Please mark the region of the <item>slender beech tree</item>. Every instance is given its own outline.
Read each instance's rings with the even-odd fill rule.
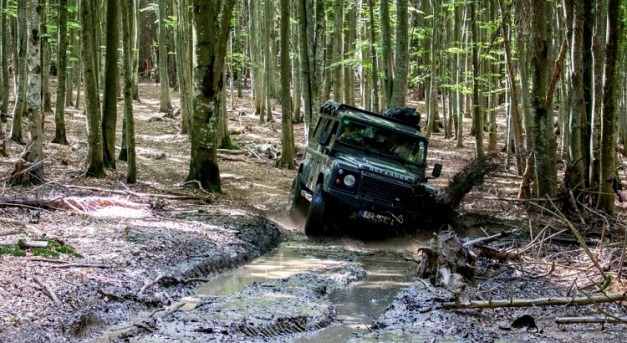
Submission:
[[[106,52],[104,83],[104,89],[102,109],[102,126],[103,152],[103,160],[105,167],[115,169],[115,139],[117,120],[117,101],[119,82],[118,62],[119,54],[118,52],[119,38],[120,11],[119,0],[107,0],[106,36],[107,36],[105,48]]]
[[[55,143],[67,145],[68,143],[66,134],[65,119],[66,84],[67,70],[68,36],[67,28],[68,18],[68,7],[67,0],[59,0],[58,9],[58,29],[57,42],[58,46],[57,51],[57,85],[55,111],[55,136],[52,142]]]
[[[29,120],[29,138],[28,151],[25,158],[34,165],[29,170],[29,175],[28,182],[35,184],[39,184],[43,182],[44,175],[43,160],[43,139],[41,109],[42,102],[41,87],[41,76],[42,72],[41,63],[41,33],[40,29],[41,15],[40,0],[29,0],[27,4],[28,8],[28,33],[27,62],[28,78],[27,105],[27,116]]]
[[[190,133],[191,143],[191,154],[188,181],[198,181],[201,187],[208,191],[221,191],[219,168],[217,161],[217,126],[219,122],[221,96],[224,89],[223,73],[232,12],[236,0],[213,1],[207,0],[192,0],[193,18],[196,35],[195,48],[194,97],[194,108]]]
[[[385,108],[390,107],[393,85],[392,53],[392,47],[391,45],[392,39],[390,19],[389,0],[381,0],[380,5],[381,27],[381,34],[382,56],[381,55],[383,78],[383,105]]]
[[[587,165],[584,156],[589,140],[587,140],[586,125],[587,120],[585,102],[584,69],[584,45],[583,41],[584,35],[584,6],[582,2],[576,1],[572,1],[572,8],[573,17],[572,26],[571,59],[570,67],[571,71],[570,79],[572,102],[570,109],[568,131],[569,137],[569,143],[566,156],[567,168],[566,179],[566,183],[569,190],[577,190],[581,191],[586,188],[586,175]]]
[[[160,112],[169,112],[172,108],[169,91],[168,61],[167,40],[167,28],[165,20],[166,18],[166,11],[165,0],[158,0],[159,23],[158,28],[159,32],[158,37],[159,52],[158,61],[158,69],[160,88]]]
[[[286,1],[280,1],[280,43],[281,47],[280,51],[281,59],[281,89],[282,124],[281,128],[282,136],[282,143],[281,166],[284,168],[294,169],[294,143],[292,119],[291,112],[292,99],[290,95],[291,72],[289,43],[290,39],[289,29],[290,25],[290,3]]]
[[[50,77],[51,51],[47,21],[47,6],[48,0],[40,0],[40,10],[41,19],[40,23],[41,45],[41,49],[42,85],[41,89],[42,95],[42,118],[45,113],[52,113],[52,107],[50,85]]]
[[[137,180],[137,174],[135,144],[134,122],[133,111],[133,78],[132,59],[134,54],[132,48],[131,32],[132,20],[122,20],[122,38],[124,86],[123,88],[124,104],[124,112],[126,144],[127,177],[126,181],[129,183],[135,183]],[[133,0],[121,0],[120,12],[122,18],[129,18],[129,14],[133,12]]]
[[[86,174],[89,177],[101,177],[105,175],[103,156],[103,147],[101,127],[100,103],[97,84],[96,50],[93,24],[94,26],[94,12],[92,8],[91,0],[81,0],[80,10],[82,27],[81,32],[81,57],[85,82],[85,109],[87,118],[88,164]]]
[[[8,47],[9,37],[7,32],[8,30],[8,18],[5,10],[7,7],[7,0],[1,0],[0,23],[0,37],[2,40],[0,54],[0,62],[2,65],[2,69],[0,70],[3,83],[0,87],[0,98],[3,100],[0,104],[0,123],[6,123],[7,119],[9,96],[9,79],[8,56]]]
[[[15,104],[12,115],[13,119],[10,136],[10,139],[18,143],[23,143],[22,128],[22,119],[25,114],[26,108],[27,73],[26,65],[27,51],[27,26],[26,1],[18,1],[17,8],[18,13],[17,24],[17,54],[15,57],[14,62],[16,69],[15,77],[16,79],[16,87]]]
[[[409,10],[408,5],[408,0],[397,0],[396,42],[396,57],[394,65],[394,78],[392,86],[389,107],[396,108],[404,107],[406,102],[407,94],[409,55],[409,41],[408,14]]]
[[[473,129],[474,127],[473,133],[475,137],[476,145],[476,157],[479,159],[484,158],[485,154],[483,140],[483,117],[479,96],[479,73],[478,52],[479,36],[478,38],[476,7],[475,0],[470,1],[470,13],[472,24],[472,33],[473,45],[472,49],[473,85]]]
[[[548,3],[543,0],[531,0],[531,51],[532,58],[531,63],[531,74],[532,86],[531,90],[532,120],[531,135],[533,135],[533,151],[535,171],[535,181],[539,197],[554,197],[557,181],[555,142],[553,132],[553,117],[547,106],[546,101],[547,97],[548,43],[547,19],[548,13]]]
[[[373,0],[368,0],[369,29],[370,33],[370,56],[372,67],[372,104],[373,102],[372,110],[379,113],[380,107],[379,95],[378,70],[377,66],[378,64],[376,50],[376,35],[374,11],[374,7]]]
[[[617,98],[619,94],[619,88],[620,80],[618,70],[618,63],[622,60],[621,55],[621,46],[624,40],[621,10],[620,0],[609,0],[608,5],[608,32],[605,61],[605,75],[603,101],[603,116],[601,130],[601,138],[599,190],[599,196],[597,204],[597,208],[601,209],[609,213],[615,213],[613,186],[618,182],[616,172],[616,145],[617,137],[616,120],[618,116],[617,109]]]

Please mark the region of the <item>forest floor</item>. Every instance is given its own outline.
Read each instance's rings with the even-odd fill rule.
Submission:
[[[338,254],[341,263],[330,278],[315,272],[298,274],[279,281],[255,284],[227,299],[206,298],[185,310],[195,286],[224,272],[247,263],[286,242],[306,242],[300,223],[286,216],[287,201],[295,171],[276,168],[276,152],[280,151],[280,109],[275,110],[276,122],[259,124],[248,99],[235,99],[234,107],[229,103],[229,127],[239,129],[232,137],[239,150],[219,153],[223,193],[210,195],[183,183],[188,171],[189,143],[186,136],[180,135],[178,121],[159,113],[158,84],[142,84],[140,93],[141,103],[135,103],[138,162],[138,184],[125,184],[126,163],[121,162],[102,179],[85,179],[86,135],[85,113],[70,106],[65,110],[69,145],[45,144],[45,184],[33,187],[10,186],[7,182],[23,146],[8,141],[9,158],[0,158],[0,180],[4,183],[0,202],[0,342],[211,341],[295,341],[303,332],[314,333],[338,320],[328,294],[365,278],[352,248]],[[583,341],[624,342],[627,338],[625,302],[603,303],[602,297],[627,291],[621,276],[626,208],[618,203],[618,216],[610,217],[590,211],[561,218],[547,202],[544,209],[514,199],[520,179],[505,163],[506,155],[500,151],[495,158],[503,165],[467,195],[460,209],[459,227],[448,227],[464,240],[505,231],[509,233],[489,246],[518,256],[513,259],[476,258],[472,262],[472,273],[456,292],[414,277],[411,286],[403,288],[380,316],[371,321],[367,333],[353,335],[352,342],[392,342],[455,341],[466,342]],[[443,175],[433,183],[443,189],[451,177],[473,159],[473,137],[465,137],[465,148],[455,148],[455,141],[435,132],[431,137],[430,164],[443,163]],[[604,323],[557,324],[556,317],[604,317]],[[462,306],[467,300],[484,301],[485,309],[444,309],[458,296]],[[396,252],[399,258],[419,262],[425,257],[417,249]],[[497,300],[529,300],[522,307],[498,307]],[[279,301],[241,307],[241,303],[254,304],[250,299],[267,298],[270,291]],[[298,153],[304,151],[303,125],[295,126]],[[47,143],[54,133],[54,119],[49,114],[44,125]],[[578,230],[589,247],[588,254],[571,232]],[[543,305],[547,299],[565,300],[565,305]],[[604,275],[612,279],[601,292]],[[575,306],[573,298],[582,298],[585,305]],[[412,233],[405,233],[404,240],[416,240]],[[341,246],[343,238],[334,242],[322,244]],[[173,93],[173,103],[176,108],[179,96]],[[46,208],[34,206],[44,201]]]

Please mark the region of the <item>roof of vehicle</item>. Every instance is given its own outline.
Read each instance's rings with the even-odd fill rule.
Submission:
[[[363,122],[373,123],[378,126],[398,131],[400,131],[405,134],[414,135],[424,137],[419,128],[411,125],[401,120],[398,120],[394,118],[385,116],[347,105],[338,103],[333,101],[328,101],[321,107],[321,113],[333,116],[341,114],[345,117],[348,117]]]

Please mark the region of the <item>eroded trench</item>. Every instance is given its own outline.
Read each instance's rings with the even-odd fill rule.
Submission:
[[[419,234],[369,242],[348,238],[321,240],[296,239],[281,243],[276,249],[239,268],[219,274],[210,280],[197,286],[194,295],[181,300],[186,304],[162,319],[148,330],[136,331],[123,339],[130,342],[163,341],[198,342],[350,342],[368,334],[370,325],[392,304],[398,293],[410,286],[415,278],[416,266],[405,258],[431,238],[434,233],[424,232]]]

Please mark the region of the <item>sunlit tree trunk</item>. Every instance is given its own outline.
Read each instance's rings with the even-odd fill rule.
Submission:
[[[271,14],[271,0],[265,0],[263,10],[263,21],[265,21],[265,25],[263,25],[263,38],[262,42],[264,58],[263,56],[264,65],[263,76],[264,76],[263,89],[263,97],[264,97],[266,113],[264,118],[263,112],[260,119],[262,123],[266,121],[272,121],[273,119],[271,100],[272,91],[271,76],[273,73],[273,65],[271,62],[271,54],[270,45],[272,44],[271,35],[272,28],[274,27],[273,17]]]
[[[193,17],[196,35],[195,48],[194,97],[194,108],[190,133],[191,143],[191,152],[189,173],[187,179],[189,181],[198,181],[201,187],[207,191],[221,191],[219,168],[217,161],[217,126],[219,122],[220,103],[224,85],[223,74],[227,44],[230,30],[231,15],[236,0],[226,0],[218,4],[214,1],[202,0],[192,0],[194,10]]]
[[[27,107],[27,115],[29,122],[29,138],[27,160],[34,165],[29,170],[29,182],[35,184],[39,184],[43,182],[44,175],[43,160],[43,139],[41,109],[42,102],[41,87],[41,76],[42,72],[41,63],[41,36],[40,25],[41,19],[40,4],[40,0],[29,0],[27,6],[29,6],[27,13],[29,17],[28,28],[27,66],[28,74]]]
[[[101,130],[101,119],[98,89],[97,84],[97,76],[94,33],[93,26],[94,25],[93,16],[92,5],[90,0],[81,0],[81,9],[80,7],[82,28],[81,33],[81,57],[83,68],[83,73],[85,80],[85,109],[87,117],[87,130],[88,150],[87,159],[88,165],[86,175],[90,177],[101,177],[105,175],[103,156],[103,146]]]

